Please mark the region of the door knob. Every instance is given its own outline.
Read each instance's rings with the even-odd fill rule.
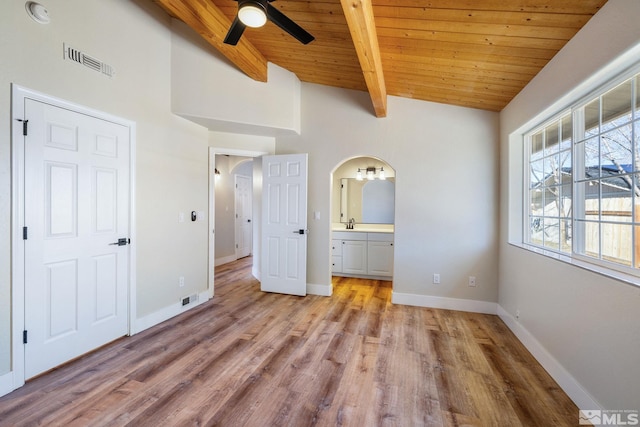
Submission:
[[[117,242],[111,243],[108,245],[114,245],[123,246],[131,243],[129,238],[119,238]]]

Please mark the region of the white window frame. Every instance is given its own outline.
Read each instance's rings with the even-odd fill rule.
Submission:
[[[640,101],[638,97],[640,90],[640,62],[624,72],[619,74],[563,109],[549,116],[542,122],[523,133],[522,170],[523,195],[522,200],[522,243],[526,249],[586,268],[611,277],[616,278],[640,287],[640,266],[634,268],[633,251],[631,257],[631,267],[611,261],[604,260],[579,253],[580,244],[584,242],[585,237],[576,221],[577,215],[576,209],[580,209],[584,197],[576,181],[575,172],[580,167],[584,167],[583,156],[576,155],[576,144],[578,133],[583,127],[584,117],[580,110],[588,104],[629,79],[637,78],[632,86],[632,117],[629,123],[633,128],[633,132],[640,131]],[[530,208],[531,198],[531,136],[560,120],[567,114],[571,114],[573,131],[571,155],[572,179],[572,212],[571,216],[572,230],[572,247],[570,253],[564,252],[559,248],[557,250],[531,242]],[[635,164],[633,173],[640,173],[640,164]],[[631,146],[633,150],[640,150],[640,147]],[[634,141],[640,139],[636,135]],[[600,218],[597,223],[602,223]]]
[[[531,183],[531,173],[530,169],[531,161],[531,136],[543,131],[549,126],[557,122],[561,122],[564,117],[572,114],[572,109],[565,109],[531,130],[525,133],[524,138],[524,142],[525,148],[523,152],[524,157],[523,162],[524,169],[523,174],[524,187],[523,188],[523,221],[522,238],[525,243],[539,248],[543,250],[547,250],[561,254],[568,255],[569,253],[559,250],[554,250],[545,246],[541,246],[531,242],[530,227],[530,221],[531,217],[530,206],[531,199],[530,195]],[[571,140],[572,148],[571,153],[573,166],[573,139]],[[562,142],[558,141],[559,148]],[[573,215],[570,220],[573,222]]]

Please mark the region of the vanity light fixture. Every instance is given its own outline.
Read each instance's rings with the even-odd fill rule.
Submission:
[[[376,176],[376,172],[379,171],[378,178],[381,180],[386,180],[386,175],[383,167],[378,168],[374,167],[367,167],[365,168],[358,168],[356,174],[356,180],[361,181],[363,180],[363,169],[365,173],[367,180],[374,180]]]
[[[368,180],[374,180],[375,178],[376,168],[374,167],[367,167],[366,172],[367,181]]]

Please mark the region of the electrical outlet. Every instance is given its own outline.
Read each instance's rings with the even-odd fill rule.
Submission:
[[[440,284],[440,274],[436,273],[434,273],[433,276],[433,284]]]
[[[476,277],[474,276],[469,276],[468,285],[470,287],[476,287]]]
[[[179,287],[184,287],[185,283],[185,280],[183,276],[180,276],[179,279]]]

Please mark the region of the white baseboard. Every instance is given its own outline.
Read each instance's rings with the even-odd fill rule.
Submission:
[[[235,254],[229,256],[218,258],[216,258],[214,262],[214,266],[218,266],[226,264],[237,260],[237,258]]]
[[[582,386],[542,345],[535,337],[510,314],[499,305],[497,314],[528,350],[573,401],[579,409],[590,410],[605,410]]]
[[[209,300],[209,294],[208,290],[198,293],[198,300],[187,305],[183,306],[178,302],[141,318],[135,320],[132,330],[134,334],[141,332],[165,321],[173,317],[198,306]]]
[[[327,285],[313,284],[307,283],[306,288],[307,294],[323,296],[331,296],[332,294],[332,289],[333,291],[332,285]]]
[[[13,371],[10,371],[0,376],[0,397],[10,393],[15,390],[17,386],[14,382],[14,375]]]
[[[452,298],[402,293],[398,293],[394,291],[392,294],[392,303],[397,304],[433,308],[471,312],[489,314],[497,314],[497,303],[484,301]]]

